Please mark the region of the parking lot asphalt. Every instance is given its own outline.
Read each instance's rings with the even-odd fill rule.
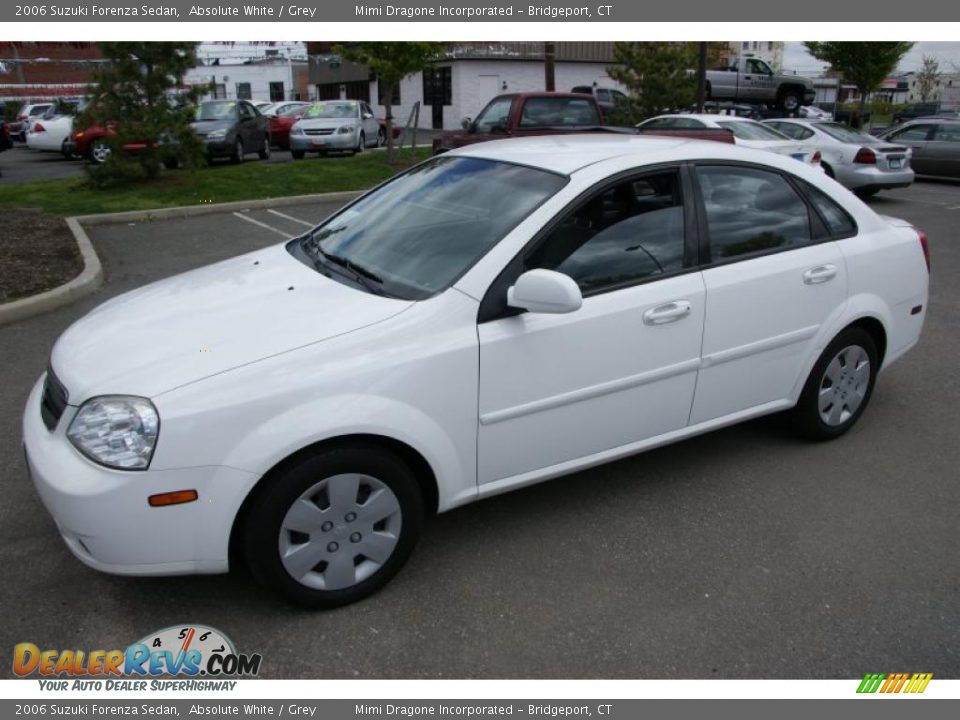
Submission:
[[[26,476],[20,444],[20,416],[30,387],[43,370],[53,341],[73,320],[117,293],[174,273],[282,240],[334,209],[320,204],[257,211],[89,229],[106,269],[107,283],[96,295],[49,314],[0,328],[0,489],[0,563],[5,571],[0,590],[0,674],[9,675],[13,644],[29,640],[43,648],[122,648],[157,629],[180,623],[204,623],[224,631],[242,652],[263,653],[262,676],[278,678],[853,678],[875,671],[930,671],[937,677],[960,677],[960,460],[957,359],[960,355],[960,184],[918,182],[909,189],[882,194],[871,203],[879,212],[906,218],[929,232],[933,263],[929,316],[920,345],[881,376],[870,407],[853,431],[837,441],[815,445],[795,439],[776,418],[761,419],[452,511],[431,522],[409,564],[382,592],[360,603],[328,612],[309,612],[285,606],[242,573],[214,577],[117,578],[89,570],[70,555]]]

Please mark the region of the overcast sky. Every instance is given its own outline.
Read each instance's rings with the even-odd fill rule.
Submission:
[[[917,42],[909,53],[904,57],[899,69],[904,72],[916,70],[920,67],[923,55],[934,56],[940,61],[940,72],[960,72],[960,42]],[[786,42],[783,67],[790,70],[807,71],[818,71],[824,69],[824,65],[809,55],[802,43]]]

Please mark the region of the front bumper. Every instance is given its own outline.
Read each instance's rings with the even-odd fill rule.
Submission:
[[[28,471],[46,508],[50,512],[69,550],[86,565],[104,572],[126,575],[166,575],[227,572],[228,568],[230,530],[242,499],[257,477],[236,469],[216,466],[132,472],[113,470],[97,465],[81,455],[66,438],[66,430],[77,409],[69,405],[53,431],[48,431],[39,414],[43,377],[30,393],[23,420],[23,438]],[[189,503],[164,507],[149,507],[149,495],[186,489],[197,489],[199,500]]]
[[[909,167],[896,170],[884,170],[872,165],[862,165],[862,166],[834,168],[836,179],[848,189],[861,191],[891,189],[907,187],[914,181],[915,175],[913,170]]]
[[[206,145],[206,152],[208,157],[227,157],[232,156],[235,146],[235,139],[228,136],[224,138],[209,140],[204,138]]]
[[[328,135],[302,135],[290,134],[289,139],[290,150],[309,152],[346,151],[355,149],[359,138],[355,132],[341,134],[335,133]]]

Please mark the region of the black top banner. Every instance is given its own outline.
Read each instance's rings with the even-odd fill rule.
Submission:
[[[29,2],[4,4],[0,8],[0,22],[225,22],[602,22],[808,22],[813,21],[864,22],[865,4],[846,0],[809,0],[799,5],[767,3],[760,6],[752,0],[687,0],[681,4],[637,0],[554,0],[549,3],[504,2],[500,0],[420,0],[416,2],[379,3],[342,0],[301,0],[297,2],[262,0],[247,3],[174,0],[144,3],[118,0],[47,2]],[[915,0],[908,5],[890,0],[875,0],[869,4],[869,15],[872,21],[947,22],[960,20],[960,3],[945,3],[940,0]]]

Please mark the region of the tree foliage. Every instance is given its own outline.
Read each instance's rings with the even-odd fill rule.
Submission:
[[[937,58],[924,55],[922,58],[922,66],[915,76],[916,85],[920,102],[927,102],[933,99],[934,93],[938,86],[941,75]]]
[[[394,162],[393,131],[393,119],[392,108],[395,102],[395,93],[401,81],[411,75],[427,68],[442,57],[447,44],[439,42],[357,42],[336,47],[335,51],[347,60],[365,66],[375,73],[384,99],[388,160]]]
[[[876,90],[889,75],[894,72],[904,55],[913,47],[913,43],[892,41],[876,42],[804,42],[806,49],[813,57],[828,64],[833,72],[841,77],[843,81],[853,84],[859,92],[861,112],[865,105],[869,94]]]
[[[77,127],[92,125],[112,128],[115,134],[107,139],[112,151],[106,163],[91,170],[95,184],[109,184],[157,176],[164,162],[176,162],[192,168],[201,163],[204,156],[203,144],[190,127],[195,103],[208,88],[188,88],[183,86],[183,76],[197,63],[195,42],[105,42],[98,44],[105,61],[93,74],[90,104],[76,121]],[[134,155],[121,151],[129,143],[144,149]]]
[[[609,75],[627,88],[631,97],[630,107],[625,113],[628,117],[622,119],[633,123],[663,112],[689,106],[695,101],[696,89],[696,74],[691,70],[697,66],[697,51],[695,43],[649,42],[616,42],[614,46],[614,64],[608,68]]]

